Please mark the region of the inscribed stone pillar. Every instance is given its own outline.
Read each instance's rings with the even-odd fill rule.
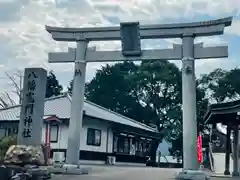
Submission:
[[[25,69],[24,78],[24,84],[22,92],[22,101],[21,108],[19,125],[18,132],[18,138],[17,140],[18,144],[23,145],[40,145],[42,140],[42,130],[44,110],[45,93],[46,89],[47,72],[45,69],[39,68],[27,68]]]

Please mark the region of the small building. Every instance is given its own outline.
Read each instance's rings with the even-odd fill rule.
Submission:
[[[235,176],[239,176],[240,150],[239,137],[240,113],[239,115],[240,109],[240,100],[235,101],[231,101],[223,103],[218,103],[210,105],[208,109],[204,118],[206,123],[212,125],[212,129],[210,145],[211,150],[220,153],[225,153],[225,167],[223,168],[222,167],[223,162],[221,163],[216,162],[221,158],[220,155],[214,159],[213,165],[216,167],[221,164],[221,169],[224,169],[224,174],[229,176],[230,172],[230,162],[232,157],[232,175]],[[232,156],[231,155],[232,152]]]
[[[112,156],[116,157],[116,162],[141,163],[145,163],[153,150],[155,149],[155,159],[158,139],[161,139],[161,135],[156,129],[114,112],[86,100],[84,102],[83,124],[81,132],[80,149],[80,159],[84,162],[88,162],[92,161],[100,163],[105,163],[107,157]],[[71,97],[67,94],[65,94],[60,96],[49,98],[45,100],[45,104],[42,133],[42,140],[44,144],[50,142],[50,157],[52,158],[61,155],[63,159],[66,155],[68,136],[68,128],[71,110]],[[21,105],[17,105],[6,108],[0,110],[0,136],[8,136],[12,134],[16,134],[18,131],[18,124],[20,116]]]

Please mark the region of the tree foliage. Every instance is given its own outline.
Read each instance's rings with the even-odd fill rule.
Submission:
[[[7,136],[0,139],[0,159],[1,161],[4,157],[7,151],[11,145],[16,145],[17,143],[17,137],[14,135],[10,136]]]
[[[224,70],[219,68],[215,70],[208,74],[203,75],[200,79],[203,88],[207,91],[208,91],[208,96],[211,102],[217,102],[217,103],[226,101],[227,100],[231,100],[238,99],[240,94],[240,83],[238,79],[240,75],[240,69],[238,68],[233,69],[229,71]]]
[[[167,61],[145,61],[138,65],[131,62],[120,63],[113,65],[107,65],[98,70],[92,81],[86,84],[85,95],[87,99],[95,103],[143,123],[150,125],[155,124],[159,131],[165,130],[165,139],[172,143],[172,147],[169,152],[174,156],[182,158],[182,146],[182,89],[181,87],[182,83],[181,72],[176,66],[176,65]],[[203,75],[198,79],[196,79],[197,120],[198,126],[198,131],[203,132],[207,127],[203,120],[208,104],[212,102],[222,102],[228,99],[233,99],[239,97],[240,93],[240,83],[237,81],[240,74],[240,69],[235,69],[228,71],[220,69],[216,69],[208,74]],[[69,91],[70,93],[72,89],[72,85],[70,82]]]
[[[240,75],[240,69],[236,68],[229,71],[218,68],[207,74],[202,75],[197,81],[197,117],[199,130],[203,132],[204,129],[207,129],[207,125],[203,122],[203,117],[206,112],[207,107],[209,103],[218,103],[223,102],[227,100],[235,100],[239,99],[240,95],[240,83],[238,79]],[[182,133],[180,133],[177,139],[174,139],[170,142],[172,142],[172,147],[169,151],[175,156],[182,156]],[[202,136],[204,137],[203,141],[207,141],[205,140],[209,138],[206,134]]]
[[[181,118],[181,74],[178,68],[173,64],[166,61],[153,61],[151,62],[144,62],[139,65],[135,65],[134,63],[130,62],[119,63],[112,66],[108,65],[97,71],[96,75],[92,81],[86,84],[85,95],[87,99],[102,106],[144,123],[149,124],[156,124],[160,131],[165,126],[171,126],[177,118],[179,122]],[[69,88],[70,93],[72,89],[72,83],[71,82]]]
[[[112,66],[106,65],[96,72],[96,76],[91,80],[93,81],[86,83],[85,94],[86,98],[90,101],[109,109],[122,114],[131,118],[133,118],[139,121],[142,121],[141,112],[143,110],[141,105],[139,103],[136,94],[134,93],[135,85],[129,77],[134,73],[135,73],[138,68],[134,63],[130,62],[125,62],[123,63],[118,63]],[[71,80],[68,90],[71,95],[72,89],[72,81]],[[138,109],[138,111],[135,110]]]
[[[176,65],[167,61],[144,61],[139,65],[129,62],[119,63],[111,66],[107,65],[98,70],[92,81],[86,84],[85,95],[87,99],[95,103],[143,123],[150,125],[155,125],[158,129],[160,131],[164,130],[165,134],[165,138],[173,144],[171,151],[173,155],[178,156],[182,153],[181,149],[182,145],[180,140],[182,136],[182,120],[181,105],[182,103],[181,72]],[[202,124],[201,118],[204,113],[203,109],[207,106],[207,102],[204,98],[205,94],[204,90],[197,88],[197,104],[199,119],[199,124]],[[70,94],[72,90],[72,81],[68,87]]]
[[[183,135],[182,131],[176,136],[171,141],[171,147],[169,149],[170,154],[175,158],[182,159],[183,155]]]
[[[140,102],[142,102],[143,107],[150,110],[145,116],[148,124],[151,123],[157,125],[158,129],[160,130],[164,128],[168,128],[180,121],[181,121],[181,74],[178,68],[174,64],[167,61],[150,61],[146,62],[142,62],[137,72],[133,76],[133,82],[135,82],[137,89],[137,96]],[[150,112],[151,116],[149,117]]]
[[[239,98],[240,92],[240,84],[239,80],[240,74],[240,69],[236,68],[231,70],[227,72],[226,72],[225,76],[219,80],[219,87],[218,94],[221,98],[222,96],[223,101],[227,99],[234,99]]]
[[[204,74],[199,80],[201,87],[201,89],[205,90],[207,93],[207,97],[208,97],[210,101],[218,102],[222,102],[225,98],[225,94],[224,91],[225,91],[222,85],[221,81],[226,77],[227,73],[227,71],[223,70],[219,68],[218,68],[208,74]]]
[[[108,65],[100,70],[96,72],[96,77],[92,81],[86,85],[86,98],[89,100],[102,106],[125,115],[131,116],[131,112],[135,105],[137,100],[135,96],[131,94],[132,88],[132,84],[131,80],[127,77],[133,73],[137,68],[133,63],[129,62],[121,63],[112,66]]]
[[[56,77],[54,73],[52,72],[54,71],[50,71],[47,77],[46,92],[45,97],[48,98],[53,96],[57,96],[60,95],[63,89],[63,88],[59,83],[59,82]]]

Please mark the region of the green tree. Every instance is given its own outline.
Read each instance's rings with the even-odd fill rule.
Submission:
[[[126,62],[122,63],[119,63],[112,66],[107,65],[97,72],[95,78],[91,82],[86,85],[86,97],[88,100],[98,104],[102,106],[117,112],[132,118],[137,118],[132,111],[137,105],[137,98],[132,92],[135,84],[131,83],[133,82],[128,77],[135,73],[138,68],[133,62]]]
[[[139,121],[148,124],[152,124],[156,125],[159,131],[166,132],[166,136],[176,135],[172,132],[177,132],[181,131],[176,129],[181,125],[181,73],[175,64],[171,63],[168,61],[149,61],[147,62],[143,62],[139,65],[135,65],[131,62],[120,63],[112,66],[107,65],[97,72],[95,77],[91,82],[86,85],[86,98],[100,105]]]
[[[240,69],[238,68],[236,68],[229,71],[227,71],[225,76],[219,80],[219,88],[217,92],[220,97],[224,97],[221,99],[226,100],[227,98],[230,99],[238,99],[240,94],[240,84],[239,80],[240,74]]]
[[[220,69],[217,69],[208,74],[203,75],[200,79],[201,87],[203,89],[207,92],[207,96],[211,103],[214,102],[220,103],[221,102],[225,102],[223,101],[239,98],[240,92],[240,83],[238,79],[240,75],[240,68],[236,68],[229,71],[224,70]]]
[[[204,130],[208,128],[206,124],[205,123],[203,118],[206,112],[208,104],[208,99],[206,98],[205,91],[204,89],[200,88],[201,85],[198,79],[196,82],[196,97],[197,103],[196,101],[197,115],[197,122],[198,132],[204,132]],[[177,124],[177,127],[173,127],[173,130],[168,138],[169,142],[171,142],[172,145],[170,149],[169,147],[169,151],[173,157],[177,158],[182,159],[183,155],[183,140],[182,123],[178,123],[180,124]]]
[[[16,145],[17,143],[17,137],[14,135],[10,136],[7,136],[0,139],[0,159],[1,161],[4,157],[8,149],[11,145]]]
[[[63,89],[56,77],[54,73],[52,72],[54,71],[50,71],[47,77],[46,92],[45,97],[48,98],[53,96],[57,96],[60,95]]]
[[[173,125],[180,121],[181,121],[181,75],[180,71],[175,64],[171,63],[168,61],[143,61],[139,67],[138,71],[132,75],[131,80],[137,85],[135,90],[139,101],[147,110],[148,108],[150,113],[145,116],[147,123],[151,123],[157,125],[158,129],[160,130],[164,128],[169,128]]]
[[[208,74],[204,74],[199,80],[200,88],[206,92],[206,96],[209,100],[211,102],[216,102],[218,103],[224,101],[226,97],[225,90],[225,88],[223,88],[222,83],[228,73],[228,72],[222,69],[218,68]]]
[[[72,95],[73,85],[73,80],[71,80],[68,87],[67,86],[68,92],[71,96]]]
[[[227,100],[234,100],[239,99],[240,93],[240,83],[238,79],[240,75],[240,69],[238,68],[233,69],[229,71],[218,68],[208,74],[203,74],[199,80],[197,80],[197,116],[199,131],[203,132],[203,130],[207,128],[207,126],[203,121],[203,117],[206,112],[207,107],[209,103],[219,103],[223,102]],[[177,156],[183,152],[179,151],[182,149],[181,145],[182,133],[179,133],[178,136],[173,136],[172,143],[173,148],[169,150],[171,151],[173,155]],[[203,141],[209,138],[205,133]]]
[[[98,70],[95,77],[91,82],[86,84],[85,96],[88,100],[126,116],[147,124],[153,124],[157,126],[159,131],[166,132],[165,137],[168,141],[173,143],[172,153],[179,157],[183,149],[181,141],[176,141],[182,138],[182,113],[181,109],[182,105],[182,101],[181,72],[176,65],[167,61],[145,61],[138,65],[133,64],[135,63],[129,62],[119,63],[111,66],[107,65]],[[197,87],[197,95],[198,121],[203,129],[202,115],[203,117],[207,103],[204,90]],[[72,88],[72,83],[70,82],[69,91],[71,94]]]
[[[181,119],[181,75],[179,69],[173,64],[166,61],[153,61],[149,62],[144,62],[139,65],[135,65],[134,63],[130,62],[119,63],[111,66],[107,65],[100,70],[98,70],[95,77],[91,82],[86,84],[85,96],[89,100],[102,106],[147,124],[156,124],[159,130],[166,125],[170,126],[175,118]],[[70,94],[72,90],[72,83],[71,81],[69,88]]]
[[[201,84],[200,80],[197,79],[196,82],[196,99],[197,117],[198,128],[198,132],[202,132],[206,129],[208,128],[204,121],[204,116],[208,107],[209,101],[206,95],[206,93],[205,89],[201,88]]]
[[[181,130],[177,135],[173,136],[175,137],[171,139],[171,148],[169,148],[169,151],[171,155],[175,158],[182,159],[183,157],[183,135]]]
[[[137,96],[133,92],[134,84],[129,77],[134,73],[135,73],[138,68],[139,67],[132,62],[125,62],[123,63],[118,63],[111,66],[107,65],[98,70],[95,77],[88,83],[86,83],[85,92],[86,99],[97,104],[114,111],[122,114],[128,117],[133,118],[137,120],[142,121],[141,114],[133,112],[137,109],[142,113],[142,106],[138,102]],[[71,80],[68,90],[71,95],[72,89],[72,81]]]

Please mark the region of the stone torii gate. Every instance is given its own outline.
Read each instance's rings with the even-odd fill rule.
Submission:
[[[133,61],[154,60],[182,60],[182,85],[183,107],[183,155],[184,169],[187,170],[191,169],[196,170],[199,166],[197,160],[197,133],[196,110],[196,89],[194,59],[221,58],[228,57],[228,46],[212,47],[203,47],[202,43],[194,45],[194,37],[218,35],[223,34],[225,26],[231,26],[232,17],[211,21],[189,23],[172,24],[156,25],[142,25],[140,26],[136,23],[121,24],[121,27],[106,27],[84,28],[66,28],[46,26],[46,30],[51,34],[53,39],[57,41],[73,41],[77,43],[77,48],[69,48],[68,52],[63,52],[49,53],[49,63],[64,63],[75,62],[75,72],[74,74],[70,123],[69,127],[67,153],[66,160],[67,164],[79,165],[80,136],[80,132],[82,125],[82,120],[84,97],[84,90],[86,67],[86,62],[99,62],[122,61],[129,60]],[[182,45],[173,45],[173,49],[145,50],[140,49],[140,39],[158,39],[160,38],[182,38]],[[122,51],[95,51],[87,48],[89,41],[109,41],[112,40],[122,40]],[[134,25],[131,27],[123,27],[130,25]],[[129,34],[124,33],[125,29]]]

